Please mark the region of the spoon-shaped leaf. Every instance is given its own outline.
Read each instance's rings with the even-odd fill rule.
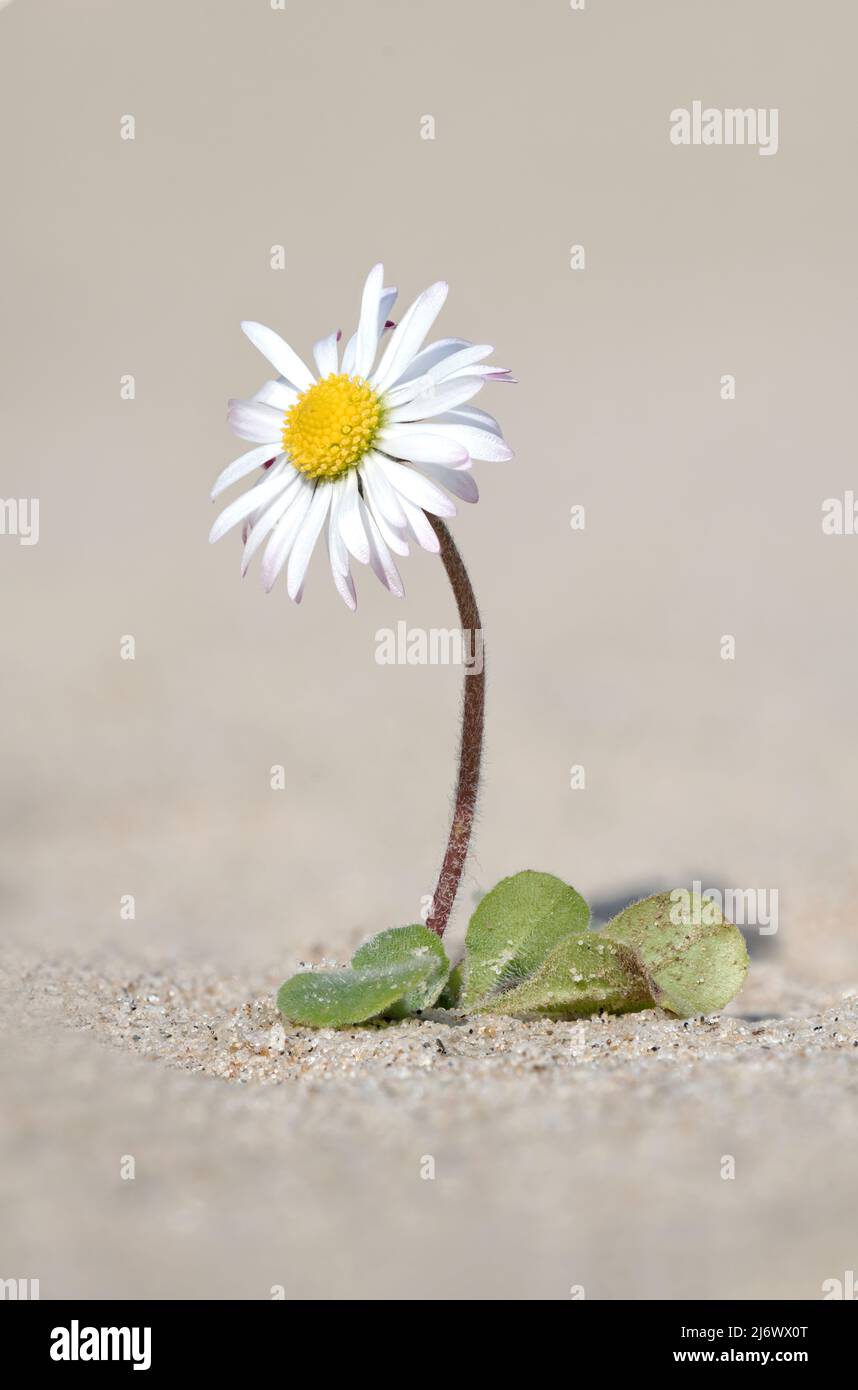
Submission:
[[[348,967],[335,970],[308,970],[295,975],[280,987],[276,1005],[287,1021],[317,1027],[338,1027],[366,1021],[381,1014],[419,984],[423,976],[419,969],[399,966],[380,970],[368,969],[357,971]]]
[[[449,962],[437,936],[421,924],[383,931],[359,948],[350,967],[331,970],[308,970],[295,975],[281,986],[277,998],[278,1009],[289,1022],[319,1027],[340,1027],[369,1020],[378,1016],[401,1017],[434,1003],[443,987],[449,972]]]
[[[352,966],[355,971],[367,968],[382,970],[408,965],[420,967],[422,973],[418,983],[399,1000],[384,1008],[387,1017],[401,1017],[432,1006],[441,994],[450,972],[450,963],[438,936],[421,923],[387,930],[377,935],[360,947],[353,957]]]
[[[477,1005],[475,1011],[508,1015],[532,1015],[562,1018],[587,1016],[602,1010],[616,1014],[652,1008],[652,999],[628,949],[593,932],[568,937],[556,945],[533,975],[515,988],[488,997]]]
[[[606,926],[603,935],[629,947],[646,979],[655,1003],[681,1017],[716,1012],[725,1006],[741,988],[748,970],[748,954],[741,932],[723,916],[717,904],[696,894],[675,890],[656,895],[629,906]]]
[[[467,951],[460,1005],[467,1009],[493,991],[519,983],[534,973],[557,943],[565,937],[586,930],[589,920],[589,907],[579,893],[554,875],[528,870],[502,880],[484,897],[471,918],[466,936]]]

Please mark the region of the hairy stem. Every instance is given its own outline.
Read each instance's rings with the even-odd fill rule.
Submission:
[[[427,925],[439,937],[443,936],[456,895],[466,859],[475,811],[479,782],[483,737],[485,693],[485,669],[481,622],[474,593],[463,561],[445,523],[437,517],[429,516],[430,521],[440,542],[440,554],[456,600],[463,637],[465,668],[459,767],[452,823]]]

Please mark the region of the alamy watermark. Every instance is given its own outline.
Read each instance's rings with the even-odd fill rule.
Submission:
[[[18,538],[21,545],[30,546],[38,544],[39,538],[39,498],[11,498],[9,499],[0,499],[0,536],[14,536]]]
[[[858,1283],[854,1270],[845,1270],[843,1279],[837,1278],[830,1278],[825,1280],[822,1285],[822,1300],[837,1300],[854,1301],[858,1300]]]
[[[825,499],[822,503],[822,513],[821,528],[824,535],[847,535],[852,536],[858,534],[858,503],[854,490],[847,488],[842,498],[835,497]]]
[[[7,1301],[30,1301],[39,1300],[40,1296],[39,1288],[41,1283],[38,1278],[0,1278],[0,1300]]]
[[[483,633],[478,629],[410,628],[404,620],[400,620],[395,629],[383,628],[376,631],[375,662],[380,665],[451,665],[464,667],[466,674],[481,674],[483,669]]]
[[[88,1325],[81,1326],[79,1319],[73,1319],[69,1327],[57,1326],[52,1330],[51,1337],[50,1358],[54,1361],[120,1361],[132,1363],[132,1370],[148,1370],[151,1366],[151,1328],[123,1326],[99,1327]]]
[[[740,145],[757,146],[758,154],[765,156],[777,154],[779,146],[779,112],[777,108],[718,108],[704,107],[702,101],[694,100],[689,108],[676,108],[670,112],[670,141],[675,145]]]
[[[778,931],[778,889],[754,888],[703,888],[700,881],[694,880],[690,890],[674,889],[670,895],[672,906],[670,913],[671,922],[675,925],[717,925],[722,916],[738,926],[755,926],[761,935],[772,935]]]

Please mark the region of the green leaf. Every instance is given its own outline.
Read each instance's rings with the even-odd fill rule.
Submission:
[[[717,1012],[731,1000],[744,983],[748,968],[748,956],[744,940],[737,927],[727,920],[714,902],[682,889],[656,895],[629,906],[605,927],[604,935],[631,948],[639,967],[647,980],[654,1002],[680,1017]]]
[[[476,1007],[476,1012],[510,1015],[533,1015],[558,1018],[571,1018],[591,1015],[601,1010],[617,1014],[652,1008],[652,1001],[645,982],[635,965],[633,953],[625,947],[605,938],[598,932],[564,938],[551,952],[533,975],[515,988],[487,997]]]
[[[384,931],[363,945],[355,954],[351,966],[333,970],[310,970],[299,973],[282,985],[277,996],[277,1008],[289,1022],[319,1027],[340,1027],[369,1020],[381,1015],[399,1018],[433,1003],[444,986],[449,970],[449,962],[438,937],[421,924]]]
[[[399,967],[391,969],[355,971],[348,967],[331,971],[310,970],[299,973],[283,984],[278,992],[277,1005],[284,1018],[290,1022],[318,1027],[338,1027],[366,1021],[379,1015],[402,998],[407,991],[417,986],[422,978],[421,970]]]
[[[401,999],[385,1009],[386,1016],[399,1018],[432,1006],[441,994],[450,973],[450,963],[438,936],[421,923],[384,931],[360,947],[353,957],[352,966],[355,970],[367,967],[382,970],[408,964],[419,966],[423,972],[418,984]]]
[[[566,936],[586,930],[589,922],[589,909],[584,899],[572,888],[554,875],[527,870],[503,880],[485,896],[472,916],[466,935],[467,952],[460,1005],[467,1009],[494,990],[515,986],[535,972],[555,945]]]

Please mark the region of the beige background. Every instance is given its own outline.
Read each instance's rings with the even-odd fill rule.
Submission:
[[[402,563],[408,598],[399,604],[361,569],[357,616],[345,611],[318,554],[301,608],[239,576],[237,542],[207,547],[210,483],[240,448],[225,427],[226,397],[252,393],[265,367],[237,327],[244,316],[272,324],[302,352],[336,325],[351,330],[365,270],[382,258],[405,303],[438,276],[452,285],[439,330],[493,343],[521,384],[486,388],[479,403],[500,415],[516,460],[475,466],[483,497],[453,522],[483,609],[490,679],[487,757],[478,836],[454,930],[460,938],[473,897],[519,866],[552,869],[596,900],[688,880],[780,890],[780,956],[801,979],[838,987],[856,983],[856,539],[821,535],[821,501],[855,486],[855,15],[833,0],[680,0],[527,4],[522,0],[288,0],[282,13],[263,0],[79,3],[17,0],[0,15],[0,116],[5,164],[2,496],[41,499],[41,542],[30,549],[2,536],[2,909],[7,940],[54,961],[184,962],[265,979],[318,952],[341,956],[371,930],[415,919],[434,880],[448,820],[459,678],[455,669],[377,666],[374,635],[381,626],[449,626],[453,609],[438,560],[420,553]],[[780,108],[780,152],[671,146],[668,113],[694,101]],[[106,1264],[89,1266],[71,1238],[52,1291],[104,1291]],[[546,1244],[535,1243],[504,1291],[552,1297]],[[193,1262],[173,1293],[229,1292]],[[474,1183],[493,1146],[490,1127],[471,1135]],[[570,764],[586,765],[587,792],[569,791]],[[334,1277],[310,1281],[316,1293],[350,1296]],[[587,506],[587,531],[569,531],[571,504]],[[585,244],[587,271],[569,270],[569,246]],[[119,921],[119,896],[136,895],[136,921]],[[721,634],[736,635],[737,661],[719,659]],[[286,766],[286,792],[268,789],[273,763]],[[719,399],[720,376],[736,375],[737,400]],[[119,378],[136,376],[136,401],[120,401]],[[136,637],[136,661],[119,660],[121,635]],[[492,1293],[489,1258],[469,1283]],[[283,243],[286,270],[269,268],[270,246]],[[120,140],[122,115],[136,117],[136,140]],[[423,115],[435,116],[436,140],[419,139]]]

